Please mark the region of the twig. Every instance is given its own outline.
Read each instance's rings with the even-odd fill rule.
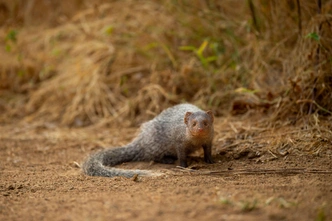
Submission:
[[[148,72],[149,72],[149,68],[146,66],[137,66],[139,67],[134,67],[130,68],[120,71],[113,73],[112,74],[112,79],[120,77],[124,75],[128,75],[135,74],[139,72],[141,73]]]
[[[332,112],[324,108],[318,104],[317,103],[315,100],[304,99],[302,100],[297,100],[296,103],[310,103],[315,104],[318,108],[319,109],[332,115]]]
[[[230,144],[226,146],[223,146],[222,149],[226,149],[234,147],[240,145],[240,144],[251,143],[251,144],[254,143],[254,140],[258,140],[277,137],[282,137],[286,135],[297,133],[301,133],[312,130],[310,129],[301,129],[303,130],[298,130],[286,132],[274,135],[261,136],[253,137],[249,139],[243,140]],[[327,129],[326,132],[332,133],[332,132],[329,131]]]
[[[307,173],[314,174],[332,174],[332,171],[326,170],[315,169],[295,168],[291,168],[289,169],[250,169],[225,171],[211,171],[211,174],[228,174],[226,173],[237,174],[249,175],[256,174],[287,174],[285,175],[292,174],[303,174]]]
[[[302,26],[301,13],[301,9],[300,0],[295,1],[297,2],[297,7],[298,11],[297,9],[298,15],[298,24],[299,34],[301,37],[302,33]]]
[[[222,149],[227,149],[238,146],[238,145],[247,143],[251,143],[254,141],[247,139],[249,140],[245,140],[234,143],[226,146],[222,147]]]
[[[332,174],[331,170],[312,169],[300,168],[290,168],[286,169],[248,169],[228,170],[208,171],[197,171],[199,170],[191,171],[190,175],[251,175],[272,174],[286,175],[307,174]]]
[[[317,0],[317,13],[320,14],[321,14],[321,0]]]
[[[274,159],[278,159],[278,157],[270,150],[267,151],[272,155]]]
[[[180,166],[176,166],[176,168],[182,171],[189,172],[195,172],[196,170],[188,168],[187,168]]]
[[[78,162],[74,161],[73,160],[73,165],[77,167],[77,168],[81,168],[81,166]]]
[[[253,0],[248,0],[250,10],[252,15],[253,23],[254,26],[257,32],[260,32],[257,22],[255,10],[254,5],[252,1]]]

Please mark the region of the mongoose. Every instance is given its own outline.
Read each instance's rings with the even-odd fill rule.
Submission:
[[[131,177],[135,175],[150,175],[154,173],[146,170],[128,170],[110,167],[126,162],[135,161],[152,161],[169,164],[174,163],[178,158],[180,166],[187,167],[187,155],[202,147],[204,151],[204,161],[207,163],[213,163],[211,152],[212,143],[214,132],[213,123],[214,117],[211,111],[204,111],[193,105],[189,104],[179,104],[163,111],[153,119],[143,124],[142,124],[140,133],[132,142],[122,147],[112,148],[103,150],[91,155],[82,165],[83,170],[87,175],[96,176],[112,177],[117,176]]]

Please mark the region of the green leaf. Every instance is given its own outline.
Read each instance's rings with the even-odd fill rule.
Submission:
[[[206,47],[207,47],[208,43],[207,39],[206,41],[205,39],[197,51],[197,54],[202,54]]]
[[[215,42],[211,43],[210,44],[210,48],[213,50],[216,55],[220,55],[224,53],[225,51],[225,50],[219,43]]]
[[[25,74],[24,70],[19,70],[17,74],[19,77],[23,77]]]
[[[204,68],[207,68],[208,63],[204,56],[203,55],[196,52],[196,54]]]
[[[304,37],[306,38],[310,38],[314,40],[319,41],[320,40],[320,36],[315,32],[311,32],[313,33],[310,33]]]
[[[193,46],[182,46],[178,49],[185,51],[194,51],[197,49]]]
[[[217,60],[217,56],[210,56],[206,58],[207,62],[217,61],[215,60]]]
[[[5,50],[8,52],[12,51],[11,50],[11,46],[8,44],[5,45]]]
[[[161,42],[159,44],[161,47],[165,52],[172,63],[173,67],[176,67],[177,65],[176,59],[175,58],[171,51],[167,45]]]
[[[253,94],[259,91],[257,90],[251,90],[247,88],[241,87],[234,90],[236,91],[234,92],[239,93],[248,93]]]
[[[11,40],[9,41],[16,42],[17,40],[17,33],[19,33],[15,30],[10,30],[6,37],[6,40]]]
[[[59,56],[61,54],[61,50],[59,49],[53,49],[51,52],[51,54],[55,56]]]
[[[104,29],[104,33],[107,35],[111,35],[113,33],[114,29],[115,28],[111,25],[109,26],[108,26]]]
[[[325,212],[323,208],[320,208],[318,212],[317,216],[315,220],[318,221],[325,221],[326,220],[326,216]]]
[[[143,49],[144,50],[148,50],[158,47],[158,43],[154,42],[153,42],[151,43],[150,43],[144,46]]]

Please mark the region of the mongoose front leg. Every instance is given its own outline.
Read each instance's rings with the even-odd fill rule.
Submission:
[[[204,155],[204,160],[205,162],[211,164],[215,162],[213,161],[211,151],[212,153],[211,148],[212,150],[212,145],[210,142],[209,144],[205,144],[203,145]]]
[[[176,151],[177,151],[177,153],[179,161],[180,166],[185,168],[188,167],[187,162],[187,156],[186,151],[184,147],[178,147]]]
[[[187,160],[180,160],[180,166],[186,168],[188,167],[187,162]]]

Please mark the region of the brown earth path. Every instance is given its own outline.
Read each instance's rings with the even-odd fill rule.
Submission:
[[[203,162],[199,152],[191,161],[191,167],[195,172],[179,170],[173,165],[167,165],[147,163],[128,163],[120,166],[126,168],[142,168],[162,171],[166,175],[159,177],[138,177],[138,179],[89,177],[81,173],[75,162],[79,163],[91,152],[102,146],[113,146],[125,144],[135,135],[136,128],[111,129],[105,128],[63,129],[48,125],[31,126],[26,124],[20,125],[0,125],[0,220],[174,220],[332,220],[332,144],[328,136],[330,132],[309,135],[312,142],[317,142],[315,152],[311,154],[307,152],[301,154],[296,151],[307,145],[308,140],[298,140],[297,135],[313,132],[295,133],[291,132],[283,138],[291,139],[294,144],[287,155],[276,154],[282,137],[275,134],[285,134],[285,127],[278,130],[264,130],[264,139],[251,139],[258,134],[250,133],[259,129],[235,122],[223,121],[219,119],[216,123],[215,155],[216,164],[208,165]],[[294,131],[299,129],[287,126],[287,130]],[[250,138],[252,142],[245,144]],[[241,128],[246,130],[241,132]]]

